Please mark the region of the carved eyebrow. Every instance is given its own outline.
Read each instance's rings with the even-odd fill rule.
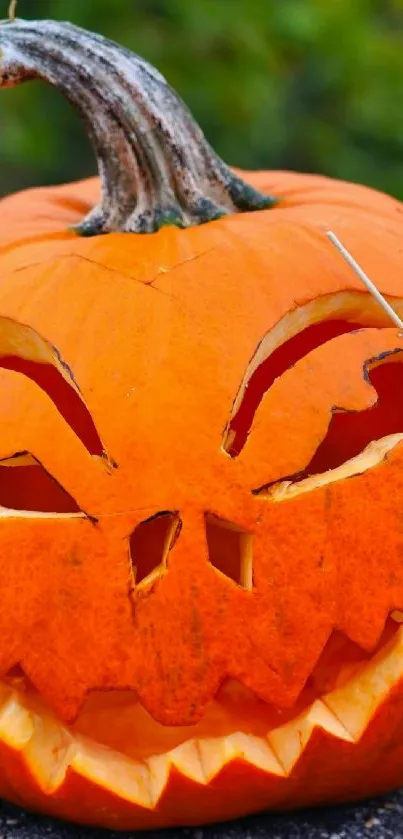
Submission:
[[[8,317],[0,316],[0,367],[20,373],[35,382],[50,398],[61,415],[91,455],[105,455],[105,450],[89,410],[83,398],[71,369],[54,346],[30,327]]]
[[[231,457],[237,457],[243,449],[249,435],[258,408],[265,394],[277,379],[300,360],[319,347],[337,337],[359,329],[390,326],[390,318],[373,298],[367,293],[351,291],[325,295],[296,308],[280,320],[264,337],[256,349],[247,367],[240,387],[233,404],[228,421],[223,433],[222,450]],[[403,308],[403,298],[394,300],[395,308]]]
[[[323,296],[295,309],[279,321],[264,337],[252,357],[233,405],[229,421],[223,433],[222,450],[232,457],[237,456],[244,446],[251,428],[256,411],[264,395],[279,377],[313,350],[335,338],[359,329],[390,325],[390,319],[399,329],[403,329],[403,322],[395,308],[403,306],[403,298],[395,298],[393,307],[333,231],[327,231],[327,237],[362,282],[367,292],[365,296],[352,292],[341,292]],[[365,373],[370,369],[370,360]]]

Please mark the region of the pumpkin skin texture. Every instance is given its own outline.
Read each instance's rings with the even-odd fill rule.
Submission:
[[[236,174],[259,194],[276,197],[278,204],[255,212],[233,213],[184,229],[168,225],[149,235],[116,232],[84,238],[71,231],[99,200],[100,180],[25,192],[0,201],[0,559],[2,608],[0,614],[0,795],[25,806],[75,821],[122,829],[141,829],[222,820],[266,808],[287,808],[357,798],[389,790],[403,782],[403,595],[401,495],[403,490],[403,408],[398,394],[403,381],[402,336],[326,239],[325,231],[334,230],[402,317],[403,313],[402,204],[366,188],[316,176],[268,172]]]

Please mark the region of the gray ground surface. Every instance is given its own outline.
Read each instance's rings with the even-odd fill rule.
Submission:
[[[134,834],[135,839],[403,839],[403,792],[364,805],[324,809],[283,816],[264,816],[254,817],[223,825],[187,830],[175,830],[157,833]],[[122,835],[126,839],[130,835],[91,830],[65,825],[30,815],[0,802],[0,839],[101,839],[119,839]]]

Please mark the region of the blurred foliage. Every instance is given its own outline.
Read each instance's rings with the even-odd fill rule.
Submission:
[[[337,177],[367,183],[403,198],[403,0],[19,0],[18,12],[21,17],[67,19],[120,41],[157,66],[188,104],[218,152],[230,163],[247,168],[288,168],[326,173]],[[83,177],[95,170],[93,155],[80,122],[60,95],[40,82],[32,82],[16,89],[0,91],[0,189],[3,193],[33,184],[52,183]],[[8,0],[0,0],[4,8],[0,16],[6,16]]]

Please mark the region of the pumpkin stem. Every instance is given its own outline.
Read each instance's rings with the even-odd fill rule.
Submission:
[[[199,224],[232,213],[264,209],[275,204],[274,199],[257,191],[233,173],[212,149],[186,107],[160,74],[151,66],[128,50],[106,39],[68,23],[49,21],[26,21],[16,20],[0,26],[0,86],[11,86],[33,78],[42,78],[61,90],[84,118],[96,152],[101,183],[101,201],[76,228],[80,234],[90,236],[114,231],[127,232],[152,232],[167,224],[183,227]]]

